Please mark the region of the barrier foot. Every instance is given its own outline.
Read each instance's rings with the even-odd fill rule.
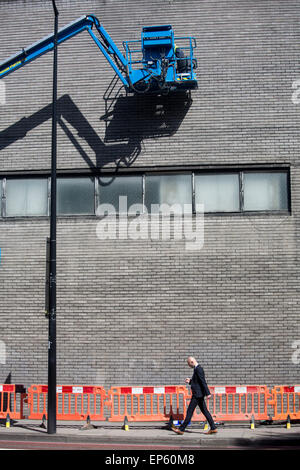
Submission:
[[[162,428],[164,429],[170,430],[174,427],[174,423],[173,416],[171,413],[170,418],[168,422],[165,427]]]
[[[208,430],[208,422],[206,421],[204,425],[204,429],[203,427],[204,430]]]
[[[290,415],[288,415],[286,425],[286,429],[290,429],[291,425]]]
[[[250,429],[253,430],[255,429],[255,422],[254,417],[252,414],[250,425]]]
[[[81,430],[94,429],[97,427],[93,425],[92,425],[90,421],[90,417],[88,414],[86,422],[80,429]]]
[[[268,420],[260,421],[260,423],[258,424],[263,425],[272,425],[273,423],[273,421],[271,417],[270,416]]]
[[[125,416],[124,421],[122,428],[123,430],[128,431],[129,429],[128,420],[127,416]]]
[[[5,428],[10,428],[10,424],[11,424],[9,413],[7,413],[5,426],[7,427]]]
[[[42,418],[42,422],[39,427],[43,429],[46,429],[46,415],[44,414]]]

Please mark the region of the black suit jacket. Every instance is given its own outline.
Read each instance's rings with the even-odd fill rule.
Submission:
[[[196,365],[198,366],[194,368],[194,372],[192,377],[190,381],[190,384],[193,397],[194,395],[196,398],[200,398],[205,396],[210,395],[210,392],[205,379],[205,376],[203,368],[199,365]]]

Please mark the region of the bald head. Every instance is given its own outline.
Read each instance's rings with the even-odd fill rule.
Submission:
[[[187,364],[188,362],[189,367],[193,368],[198,365],[197,361],[196,360],[193,356],[189,356],[187,359]]]

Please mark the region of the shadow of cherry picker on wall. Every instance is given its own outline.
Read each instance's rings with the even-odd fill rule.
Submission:
[[[128,167],[133,164],[141,151],[143,139],[148,138],[174,135],[180,125],[190,105],[190,101],[187,95],[179,93],[171,97],[157,96],[143,98],[143,104],[141,96],[119,96],[111,98],[110,107],[102,118],[106,124],[105,143],[73,101],[69,95],[64,95],[57,100],[57,115],[58,123],[83,159],[91,169],[99,169],[108,164],[113,163],[118,167],[123,166]],[[29,132],[52,117],[52,104],[49,104],[30,116],[24,117],[17,122],[0,132],[0,151],[17,141],[26,138]],[[92,154],[81,144],[80,139],[84,139],[91,150]]]

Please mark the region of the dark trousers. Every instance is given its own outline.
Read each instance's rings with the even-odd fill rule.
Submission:
[[[211,429],[216,429],[216,427],[212,417],[208,409],[207,408],[204,397],[198,398],[194,396],[192,396],[190,403],[188,407],[186,416],[184,422],[180,425],[179,429],[183,431],[184,431],[186,427],[189,423],[191,420],[195,409],[197,405],[198,405],[201,411],[207,420]]]

